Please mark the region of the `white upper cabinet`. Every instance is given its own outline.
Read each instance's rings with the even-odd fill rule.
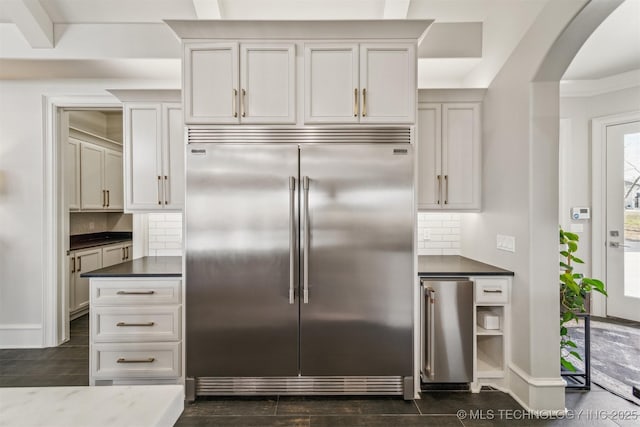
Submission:
[[[81,208],[84,210],[103,210],[106,206],[106,194],[103,182],[104,177],[103,170],[103,158],[104,148],[91,144],[81,143]]]
[[[80,209],[80,150],[81,143],[77,140],[69,138],[65,150],[65,178],[66,202],[69,210],[76,210]]]
[[[182,209],[184,201],[184,130],[181,104],[156,102],[150,103],[126,102],[124,106],[125,148],[125,212],[150,212],[169,209],[174,210]]]
[[[190,124],[229,123],[237,123],[239,115],[237,105],[239,90],[238,53],[238,43],[199,43],[185,46],[184,69],[184,85],[185,121]]]
[[[123,161],[121,152],[106,149],[104,153],[104,186],[107,198],[106,203],[106,209],[113,210],[122,211],[124,207],[123,194]]]
[[[414,45],[398,44],[381,45],[361,44],[360,50],[361,123],[411,123],[415,121],[416,98],[416,63]]]
[[[418,209],[479,210],[481,206],[481,176],[480,103],[425,103],[418,106],[418,142],[419,146],[418,187]]]
[[[359,44],[350,43],[316,44],[305,44],[305,123],[413,123],[415,119],[416,65],[414,44]]]
[[[305,44],[305,123],[358,123],[359,81],[358,44]]]
[[[295,123],[295,44],[190,43],[185,45],[184,60],[184,85],[185,123],[190,124],[268,124],[272,123],[285,124]]]

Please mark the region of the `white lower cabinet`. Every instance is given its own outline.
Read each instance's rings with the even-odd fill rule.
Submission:
[[[90,385],[133,384],[180,383],[182,376],[182,323],[181,280],[176,278],[159,277],[127,278],[93,278],[91,284],[90,355]]]
[[[102,267],[107,267],[131,260],[133,258],[132,253],[132,246],[131,242],[125,242],[123,243],[119,243],[102,247],[103,258]]]
[[[483,385],[489,385],[500,389],[506,387],[509,354],[510,324],[510,295],[511,277],[478,277],[472,278],[475,285],[474,320],[474,381],[471,386],[472,392],[478,392]]]
[[[70,252],[68,258],[70,267],[69,284],[69,308],[70,320],[86,313],[89,305],[89,279],[80,277],[82,273],[89,272],[97,269],[102,268],[102,249],[98,247],[89,249]]]

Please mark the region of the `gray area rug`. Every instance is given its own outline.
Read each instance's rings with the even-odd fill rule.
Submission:
[[[635,398],[632,393],[632,385],[640,386],[640,328],[631,326],[599,321],[591,319],[591,378],[593,382],[608,390],[640,405],[640,399]],[[584,354],[584,329],[582,323],[578,326],[569,327],[569,335],[578,346],[580,354]],[[584,370],[584,364],[578,360],[574,360],[574,365],[580,369]]]

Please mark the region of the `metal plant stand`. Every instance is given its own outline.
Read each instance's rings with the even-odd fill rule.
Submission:
[[[566,380],[566,388],[570,389],[585,390],[591,390],[590,349],[590,313],[581,313],[575,315],[580,319],[584,319],[584,371],[571,372],[563,369],[561,373],[562,377]]]

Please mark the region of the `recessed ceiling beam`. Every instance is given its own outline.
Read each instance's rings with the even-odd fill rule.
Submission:
[[[194,8],[196,13],[197,19],[222,19],[219,2],[219,0],[192,0]]]
[[[407,19],[408,11],[411,0],[386,0],[384,6],[384,13],[383,15],[384,19]]]
[[[54,43],[53,22],[38,0],[12,0],[6,3],[11,18],[30,45],[34,48],[54,48]]]

